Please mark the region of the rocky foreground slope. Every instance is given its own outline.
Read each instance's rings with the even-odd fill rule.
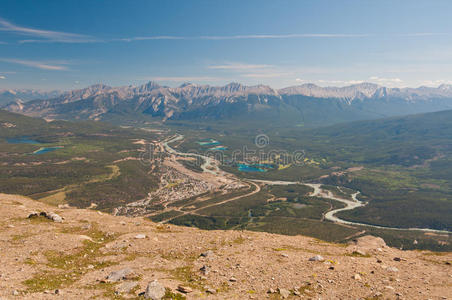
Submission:
[[[153,223],[143,218],[116,217],[95,211],[66,208],[57,209],[21,196],[0,194],[0,299],[146,299],[184,299],[294,299],[452,299],[452,253],[434,253],[426,251],[402,251],[387,247],[381,239],[368,236],[360,238],[352,245],[331,244],[303,236],[284,236],[264,233],[231,231],[208,231]],[[31,214],[44,211],[57,213],[43,216]]]

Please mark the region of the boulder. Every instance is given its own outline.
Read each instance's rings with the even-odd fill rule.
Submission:
[[[147,287],[144,295],[145,299],[160,300],[165,296],[166,292],[165,287],[162,285],[156,280],[155,280],[151,282],[150,282]]]
[[[289,297],[291,293],[290,292],[289,290],[281,288],[278,288],[278,291],[281,297],[281,298],[285,299]]]

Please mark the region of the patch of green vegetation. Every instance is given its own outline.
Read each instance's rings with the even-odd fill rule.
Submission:
[[[88,266],[93,266],[95,270],[115,264],[114,262],[98,262],[103,255],[99,250],[107,243],[114,240],[114,236],[108,235],[101,231],[94,225],[90,230],[82,230],[82,233],[91,238],[91,240],[85,240],[82,247],[69,254],[64,252],[54,251],[48,251],[44,253],[47,260],[46,267],[53,270],[47,270],[37,273],[31,278],[24,281],[23,283],[27,288],[27,292],[38,292],[55,289],[67,286],[80,279],[88,270]],[[79,228],[71,228],[69,232],[79,232]]]
[[[199,275],[193,271],[193,266],[189,265],[190,266],[179,267],[175,269],[169,271],[169,272],[173,277],[179,281],[183,282],[183,284],[195,289],[202,290],[203,286],[203,283]]]
[[[174,293],[171,289],[167,288],[166,291],[165,295],[164,295],[163,299],[174,300],[185,300],[186,298],[187,297],[179,293]]]

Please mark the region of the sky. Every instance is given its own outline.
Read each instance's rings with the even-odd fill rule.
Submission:
[[[310,83],[322,86],[342,86],[364,82],[371,82],[390,87],[402,87],[435,86],[452,83],[452,1],[446,0],[255,0],[140,0],[128,1],[106,0],[49,1],[1,0],[0,5],[0,89],[29,88],[45,90],[82,88],[94,84],[101,83],[114,86],[142,84],[151,80],[163,85],[176,86],[186,82],[200,84],[223,85],[233,81],[249,85],[264,84],[277,88]]]

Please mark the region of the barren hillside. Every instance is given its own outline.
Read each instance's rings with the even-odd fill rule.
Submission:
[[[368,236],[358,239],[354,245],[331,244],[302,236],[284,236],[264,233],[232,231],[205,231],[197,229],[152,223],[146,219],[111,216],[96,211],[68,208],[57,209],[21,196],[0,194],[0,299],[145,299],[183,299],[280,299],[449,299],[452,294],[452,253],[434,253],[426,251],[402,251],[387,247],[381,239]],[[28,217],[34,212],[46,212],[48,217],[42,216]],[[63,218],[62,223],[55,215],[48,215],[52,211]]]

